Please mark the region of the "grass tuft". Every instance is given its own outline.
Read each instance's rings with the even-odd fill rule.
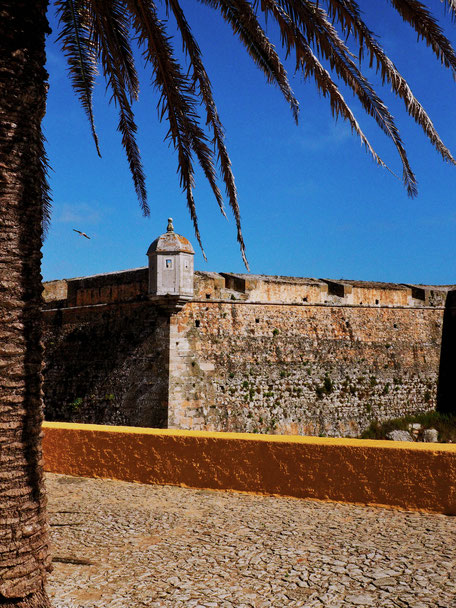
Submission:
[[[399,418],[389,420],[381,423],[375,419],[366,430],[362,433],[361,438],[366,439],[385,439],[388,432],[395,430],[409,430],[409,424],[418,423],[422,425],[423,430],[433,428],[437,430],[439,435],[439,442],[446,443],[456,443],[456,415],[441,414],[435,411],[414,415],[409,415]]]

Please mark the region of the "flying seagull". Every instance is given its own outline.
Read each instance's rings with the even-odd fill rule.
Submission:
[[[76,232],[79,234],[84,237],[88,239],[90,239],[90,237],[85,233],[75,229],[72,230]]]

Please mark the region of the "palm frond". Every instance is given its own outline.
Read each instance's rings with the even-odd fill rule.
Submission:
[[[118,130],[122,136],[122,144],[126,152],[130,170],[133,180],[136,193],[144,215],[147,216],[151,213],[149,207],[147,200],[147,193],[145,183],[145,177],[141,160],[140,152],[136,140],[136,135],[137,129],[131,107],[126,96],[120,88],[114,74],[109,79],[113,92],[113,96],[119,107],[119,117]]]
[[[219,11],[235,32],[256,64],[264,73],[269,83],[274,83],[278,86],[291,108],[295,121],[298,122],[299,105],[290,86],[286,71],[275,49],[259,23],[250,3],[246,0],[201,0],[201,2],[214,8]]]
[[[46,139],[41,131],[38,153],[40,160],[39,173],[38,178],[40,186],[42,206],[42,217],[41,221],[42,231],[42,239],[45,240],[50,226],[51,214],[51,202],[50,189],[48,179],[49,164],[45,144]]]
[[[330,66],[360,101],[365,112],[374,118],[380,128],[393,142],[397,150],[402,163],[403,171],[403,181],[409,195],[413,197],[417,195],[416,179],[411,169],[403,143],[393,117],[368,81],[362,74],[353,60],[352,55],[334,27],[328,19],[328,15],[322,8],[307,0],[297,3],[292,0],[278,0],[278,2],[302,31],[305,38],[315,46],[319,54],[329,61]]]
[[[144,57],[152,65],[154,82],[160,92],[160,98],[158,106],[160,121],[166,115],[169,125],[169,130],[166,138],[171,140],[178,154],[178,168],[181,186],[187,194],[187,203],[192,219],[198,242],[203,251],[199,230],[193,195],[194,175],[192,160],[192,151],[194,152],[206,176],[209,180],[216,198],[222,197],[215,182],[213,154],[207,144],[207,139],[198,122],[197,103],[193,96],[191,84],[187,77],[183,75],[175,58],[163,24],[158,18],[154,4],[149,0],[125,0],[132,17],[132,22],[140,44],[145,46]]]
[[[361,18],[361,12],[357,3],[353,0],[329,0],[328,14],[332,18],[338,20],[344,32],[350,32],[359,42],[361,55],[362,49],[366,48],[370,55],[370,67],[376,59],[376,72],[380,71],[382,82],[386,81],[390,83],[395,94],[403,100],[407,111],[421,127],[426,135],[445,161],[456,164],[455,160],[441,139],[426,111],[416,98],[406,81],[378,43],[373,34]]]
[[[415,30],[420,38],[424,40],[427,45],[431,47],[434,53],[444,66],[451,69],[456,73],[456,55],[450,42],[433,16],[426,6],[417,0],[388,0],[397,11],[405,22],[409,23]],[[454,2],[452,1],[447,4],[454,9]]]
[[[207,258],[202,244],[202,240],[200,235],[199,228],[196,211],[196,207],[193,195],[193,184],[194,186],[193,179],[190,184],[185,188],[186,192],[187,203],[187,207],[190,213],[193,225],[195,234],[204,259],[207,263]],[[193,176],[193,170],[192,173]]]
[[[211,187],[220,208],[224,212],[222,196],[216,180],[216,154],[229,202],[236,221],[238,242],[247,268],[236,187],[224,138],[224,131],[214,100],[210,80],[204,67],[200,50],[178,0],[164,0],[168,13],[173,13],[189,62],[189,72],[185,75],[177,61],[163,21],[159,19],[154,0],[55,0],[63,29],[59,37],[68,62],[72,84],[88,117],[98,154],[99,150],[92,109],[92,94],[99,59],[120,115],[118,128],[121,133],[136,190],[144,211],[148,213],[144,175],[136,139],[136,126],[131,104],[138,96],[139,86],[130,43],[130,30],[133,29],[146,62],[152,66],[152,80],[159,92],[158,109],[160,121],[166,118],[169,127],[165,140],[169,140],[177,151],[180,185],[185,193],[196,236],[202,249],[193,193],[195,156]],[[393,117],[361,70],[342,36],[352,36],[358,42],[360,63],[365,52],[381,77],[403,101],[407,110],[445,160],[456,164],[455,160],[439,136],[431,120],[405,80],[364,21],[357,0],[325,0],[326,12],[316,0],[199,0],[221,13],[270,83],[275,84],[290,105],[297,122],[299,108],[280,57],[257,19],[259,7],[267,19],[270,14],[279,26],[282,45],[287,57],[293,50],[296,60],[296,70],[313,79],[320,92],[329,99],[333,116],[345,118],[379,166],[387,167],[371,146],[342,95],[331,74],[336,75],[356,96],[365,111],[394,143],[402,162],[404,183],[410,196],[416,196],[416,180],[409,163],[403,143]],[[388,0],[391,5],[431,48],[441,63],[456,75],[456,53],[435,18],[420,0]],[[212,134],[213,150],[201,125],[198,107],[200,103],[204,106],[207,124]],[[456,21],[456,0],[442,0],[451,16]],[[48,198],[44,187],[45,221],[48,216]],[[328,61],[329,71],[323,67],[322,61]],[[333,23],[342,31],[340,35]]]
[[[239,243],[244,264],[249,269],[241,227],[239,207],[237,197],[237,191],[229,157],[224,140],[224,132],[213,97],[211,83],[202,62],[200,49],[192,34],[178,0],[167,0],[167,5],[171,8],[180,32],[185,50],[188,54],[193,70],[193,78],[198,84],[201,97],[205,106],[207,119],[206,123],[211,126],[213,133],[213,141],[217,151],[219,163],[229,202],[235,219],[237,230],[237,239]],[[220,209],[225,216],[223,204]]]
[[[456,1],[454,0],[444,0],[445,5],[447,9],[450,14],[452,20],[455,21],[456,19]]]
[[[129,38],[130,19],[122,0],[90,0],[89,9],[91,13],[91,20],[93,27],[92,37],[96,46],[100,50],[100,44],[104,44],[105,50],[109,49],[109,54],[111,58],[111,63],[117,66],[118,78],[122,86],[128,93],[131,100],[137,100],[139,92],[139,82]]]
[[[340,116],[349,122],[352,132],[356,133],[377,164],[385,168],[388,168],[374,150],[359,125],[350,109],[328,71],[324,68],[313,52],[307,41],[290,17],[278,4],[275,0],[262,0],[262,10],[272,15],[276,21],[280,29],[282,42],[288,54],[294,47],[296,55],[296,69],[302,71],[306,79],[310,74],[314,79],[317,87],[322,93],[324,97],[329,97],[332,114],[336,119]]]
[[[62,49],[67,59],[71,82],[77,96],[88,118],[98,155],[101,157],[98,139],[95,128],[93,115],[92,98],[93,87],[97,73],[97,49],[91,37],[91,26],[88,16],[88,5],[86,0],[57,0],[56,5],[60,20],[63,26],[57,40],[62,43]]]
[[[92,0],[90,9],[93,27],[93,39],[98,50],[106,80],[112,91],[112,98],[119,108],[119,118],[118,129],[122,136],[122,144],[125,150],[136,193],[145,216],[150,214],[147,198],[144,174],[139,150],[136,140],[136,134],[137,130],[132,109],[127,94],[136,98],[139,88],[137,77],[132,55],[127,36],[128,21],[124,17],[124,6],[116,0]]]
[[[189,26],[178,0],[165,0],[167,7],[170,8],[175,18],[182,40],[184,48],[190,59],[191,66],[193,70],[192,80],[198,82],[200,96],[205,106],[207,118],[205,123],[211,126],[214,132],[214,136],[221,136],[222,143],[224,137],[220,121],[212,94],[212,88],[209,78],[202,62],[201,53],[200,49],[192,34]],[[221,212],[226,217],[222,198],[221,197],[218,201]]]

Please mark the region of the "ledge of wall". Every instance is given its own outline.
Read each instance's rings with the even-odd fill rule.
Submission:
[[[456,515],[456,444],[414,444],[397,442],[293,436],[259,435],[240,433],[221,433],[45,422],[43,446],[45,471],[78,476],[109,478],[133,482],[248,492],[263,494],[384,506]]]

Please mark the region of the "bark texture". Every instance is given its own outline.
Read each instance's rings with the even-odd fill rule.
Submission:
[[[50,565],[42,467],[41,436],[42,409],[41,278],[40,273],[43,199],[46,189],[41,121],[44,115],[47,83],[44,42],[48,27],[46,17],[47,0],[2,0],[0,8],[0,533],[0,606],[44,608],[50,605],[44,589],[46,571]]]

